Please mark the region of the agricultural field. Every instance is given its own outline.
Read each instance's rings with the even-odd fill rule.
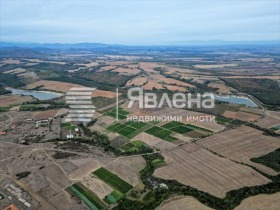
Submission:
[[[65,92],[69,91],[71,88],[76,87],[82,87],[81,85],[70,83],[55,81],[45,80],[41,80],[36,82],[28,84],[26,87],[26,89],[32,89],[40,87],[41,89],[54,91]]]
[[[201,134],[201,137],[202,136],[206,135],[205,136],[212,134],[212,131],[199,127],[194,125],[181,123],[182,122],[177,122],[173,121],[173,122],[168,123],[160,127],[165,128],[180,134],[185,134],[190,137],[193,137],[195,134]]]
[[[131,153],[135,152],[139,152],[142,148],[142,151],[144,147],[144,149],[148,149],[149,147],[148,145],[141,141],[137,140],[135,141],[131,141],[128,143],[122,146],[121,149],[122,149],[126,152],[131,152]]]
[[[238,112],[230,111],[225,111],[223,115],[223,116],[227,118],[236,119],[249,122],[255,122],[262,117],[260,116],[262,115],[254,114],[255,113],[250,113],[242,111],[236,111]]]
[[[254,162],[267,166],[270,168],[271,168],[277,172],[280,172],[280,165],[279,161],[280,153],[280,148],[279,148],[274,151],[265,155],[256,158],[252,158],[251,161]]]
[[[165,179],[172,180],[176,180],[183,184],[188,185],[221,198],[225,196],[228,191],[246,186],[252,186],[265,184],[271,181],[248,166],[242,165],[216,155],[209,151],[194,143],[189,143],[172,150],[164,152],[163,155],[165,158],[166,166],[156,169],[154,176]]]
[[[120,178],[116,175],[114,174],[102,167],[102,168],[99,169],[93,172],[93,174],[116,190],[122,194],[126,194],[132,187],[132,186]]]
[[[0,107],[8,107],[12,105],[17,105],[21,104],[25,102],[29,102],[34,101],[34,98],[30,96],[11,95],[0,95]]]
[[[97,197],[92,191],[88,190],[85,186],[80,183],[76,183],[71,186],[70,187],[71,191],[75,194],[88,205],[90,209],[95,210],[99,210],[106,209],[106,204]]]
[[[272,210],[276,210],[280,208],[280,192],[268,195],[262,194],[255,196],[250,197],[243,200],[240,205],[235,208],[235,210],[262,210],[266,209],[267,210],[271,209]]]
[[[180,209],[193,210],[210,210],[212,209],[204,205],[194,198],[189,196],[185,196],[187,197],[181,197],[175,198],[168,200],[160,205],[156,210],[175,210]]]
[[[164,128],[156,126],[154,126],[145,131],[147,133],[154,136],[169,142],[172,142],[177,140],[178,139],[174,137],[172,136],[171,136],[173,132]]]
[[[147,123],[138,121],[128,121],[124,123],[118,123],[118,122],[111,125],[106,128],[108,131],[118,133],[123,136],[129,139],[133,138],[134,137],[146,129],[150,127],[151,127],[151,125]]]
[[[272,169],[260,164],[251,161],[252,158],[256,158],[264,155],[271,152],[280,147],[280,143],[279,139],[270,136],[264,135],[262,131],[246,126],[241,126],[241,127],[220,133],[204,139],[198,140],[197,143],[202,146],[212,151],[230,159],[233,160],[251,165],[264,172],[272,175],[276,175],[276,172]]]
[[[106,115],[110,116],[115,118],[118,117],[118,119],[122,120],[127,118],[127,116],[129,113],[130,112],[123,110],[125,109],[120,108],[119,107],[117,111],[116,108],[114,108],[112,109],[107,112],[106,111]],[[118,116],[117,114],[118,111]]]

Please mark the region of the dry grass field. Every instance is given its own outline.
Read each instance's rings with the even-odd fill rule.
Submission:
[[[146,77],[138,77],[134,78],[131,80],[127,82],[126,86],[136,86],[136,87],[144,85],[148,80]]]
[[[139,69],[136,69],[126,68],[119,67],[111,71],[113,72],[117,72],[121,74],[135,75],[141,72],[140,71]]]
[[[158,82],[161,82],[167,84],[181,86],[190,88],[194,88],[196,87],[188,83],[177,80],[172,78],[168,78],[164,76],[159,74],[154,74],[156,75],[152,75],[151,77],[156,80],[158,80]]]
[[[3,72],[6,74],[18,74],[26,72],[26,70],[22,68],[18,68],[10,70]]]
[[[188,185],[221,198],[225,196],[228,191],[241,188],[245,186],[252,186],[265,184],[271,181],[248,166],[241,165],[224,158],[218,156],[196,144],[192,143],[188,143],[177,148],[163,153],[167,166],[157,169],[154,174],[157,177],[170,180],[176,180],[186,185]]]
[[[106,165],[105,168],[113,173],[117,175],[124,180],[133,186],[135,186],[142,182],[141,181],[139,176],[139,172],[146,166],[146,162],[143,157],[139,156],[135,157],[122,157],[115,160]]]
[[[208,207],[201,203],[193,197],[189,196],[184,196],[186,197],[180,197],[171,199],[164,202],[157,208],[155,209],[158,210],[210,210],[212,209]]]
[[[256,121],[261,118],[261,116],[256,114],[244,112],[242,111],[233,112],[235,111],[225,111],[223,115],[223,116],[228,118],[241,120],[243,121],[252,122]]]
[[[27,85],[26,88],[28,89],[32,89],[40,86],[44,86],[41,88],[48,90],[63,92],[67,92],[70,89],[74,87],[83,87],[83,86],[71,83],[62,82],[54,81],[45,80],[41,80]]]
[[[81,183],[89,189],[95,193],[96,193],[97,196],[102,199],[113,191],[113,189],[108,185],[99,179],[94,177],[94,175],[90,174],[88,175],[82,179]]]
[[[154,80],[149,79],[148,81],[143,87],[144,90],[148,90],[159,89],[164,89],[164,86],[158,82]]]
[[[31,116],[30,117],[31,119],[36,120],[42,120],[50,118],[54,118],[59,110],[45,110],[47,111],[43,111],[33,112]]]
[[[221,94],[229,94],[231,93],[231,89],[233,89],[229,87],[224,84],[225,83],[219,82],[210,82],[208,85],[208,87],[212,88],[217,89],[217,92]]]
[[[245,163],[251,165],[264,172],[268,174],[274,175],[278,174],[273,170],[260,164],[256,163],[250,161],[251,158],[259,157],[271,152],[280,147],[280,143],[279,139],[272,137],[264,135],[262,131],[246,126],[241,126],[241,127],[217,134],[210,137],[204,139],[198,140],[198,144],[226,157],[232,160]]]
[[[92,93],[92,97],[100,97],[98,96],[109,98],[114,98],[116,97],[116,93],[111,91],[108,91],[96,89],[96,91],[95,89]]]
[[[140,140],[145,143],[149,145],[151,147],[153,147],[162,141],[162,140],[154,136],[144,132],[141,133],[133,138],[132,140]]]
[[[253,196],[243,200],[241,203],[235,210],[279,210],[280,208],[280,194],[278,191],[278,193],[267,195],[263,194],[255,196]]]
[[[3,107],[11,105],[22,104],[22,103],[27,102],[34,101],[34,98],[30,96],[11,95],[1,95],[0,98],[0,107]]]
[[[268,115],[263,118],[257,121],[255,124],[261,127],[266,128],[270,128],[279,124],[280,124],[280,119],[276,118],[272,116],[268,116]]]
[[[173,85],[165,85],[165,87],[167,90],[174,91],[185,92],[188,90],[186,88]]]
[[[238,66],[238,64],[231,63],[233,64],[207,64],[203,65],[205,64],[199,65],[194,65],[195,68],[206,69],[217,68],[232,67]]]

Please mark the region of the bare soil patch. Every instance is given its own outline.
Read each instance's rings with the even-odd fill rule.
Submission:
[[[35,101],[34,100],[34,98],[30,96],[11,95],[1,95],[0,98],[0,106],[3,107],[15,104],[21,104],[25,102]]]
[[[167,201],[162,203],[157,209],[158,210],[210,210],[212,209],[208,207],[201,203],[196,199],[195,198],[190,196],[185,196],[187,197],[182,197],[171,199]]]
[[[241,203],[235,210],[263,210],[265,209],[276,210],[280,209],[280,193],[274,193],[276,194],[267,195],[263,194],[255,196],[253,196],[243,200]]]
[[[200,146],[193,143],[188,143],[177,148],[163,153],[167,166],[160,168],[155,171],[154,175],[163,179],[176,180],[186,185],[188,185],[211,194],[218,197],[224,197],[228,191],[241,188],[245,186],[251,186],[260,185],[270,182],[268,179],[249,167],[235,163],[225,158],[220,157],[204,149]]]
[[[264,172],[271,175],[276,175],[277,173],[273,170],[267,167],[260,164],[256,163],[250,161],[251,158],[259,157],[271,152],[280,147],[280,143],[279,139],[269,136],[263,135],[263,132],[259,130],[246,126],[241,126],[241,127],[217,134],[207,138],[199,140],[197,143],[211,150],[228,158],[236,161],[245,163],[251,165]]]
[[[225,117],[235,119],[239,119],[239,120],[251,122],[256,121],[262,117],[259,115],[254,114],[240,111],[236,112],[230,111],[225,111],[223,115]]]
[[[53,81],[45,80],[41,80],[27,85],[26,88],[28,89],[32,89],[37,87],[41,87],[41,85],[43,89],[55,91],[66,92],[70,89],[74,87],[83,87],[83,86],[75,84],[63,82]]]

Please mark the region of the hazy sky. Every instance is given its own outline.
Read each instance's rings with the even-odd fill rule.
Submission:
[[[188,0],[69,0],[65,1],[61,0],[54,1],[46,0],[0,0],[0,41],[22,41],[46,43],[58,42],[63,43],[91,42],[102,43],[127,44],[181,44],[187,41],[196,40],[230,40],[235,41],[248,40],[252,41],[259,40],[280,40],[280,0]]]

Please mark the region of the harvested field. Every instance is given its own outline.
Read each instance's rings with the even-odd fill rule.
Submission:
[[[173,85],[166,85],[165,88],[171,91],[176,91],[185,92],[188,90],[186,88]]]
[[[37,87],[41,87],[41,85],[43,89],[57,91],[66,92],[70,89],[74,87],[83,87],[83,86],[75,84],[63,82],[53,81],[45,80],[41,80],[27,85],[26,88],[29,89],[33,89]]]
[[[144,70],[146,72],[152,73],[156,73],[157,71],[154,70],[154,68],[159,67],[164,67],[162,68],[166,67],[166,66],[159,64],[158,64],[154,62],[140,62],[139,65],[140,63],[140,68]]]
[[[172,78],[168,78],[162,75],[158,74],[156,75],[152,75],[152,78],[159,81],[160,82],[162,82],[166,84],[170,84],[180,86],[192,88],[196,87],[188,83],[177,80]]]
[[[206,82],[207,81],[217,82],[220,81],[217,76],[208,76],[204,75],[206,76],[202,75],[204,76],[199,75],[181,74],[181,78],[184,79],[192,79],[192,81],[198,83],[202,84]]]
[[[102,199],[113,191],[113,189],[108,185],[102,181],[92,176],[94,175],[90,174],[88,175],[82,179],[81,183],[85,186],[90,190],[97,194],[98,197]]]
[[[35,101],[34,100],[34,98],[30,96],[11,95],[1,95],[0,98],[0,107],[5,107],[11,105],[21,104],[25,102]]]
[[[225,83],[219,82],[210,82],[208,85],[208,87],[212,88],[217,89],[217,92],[221,94],[229,94],[231,93],[231,89],[233,89],[229,87],[224,84]]]
[[[251,158],[259,157],[271,152],[280,147],[280,143],[279,139],[272,137],[264,135],[262,131],[246,126],[241,126],[241,127],[217,134],[207,138],[203,139],[197,141],[198,144],[211,150],[223,156],[236,161],[245,163],[251,165],[264,172],[271,175],[276,175],[275,171],[263,165],[250,161]]]
[[[6,74],[18,74],[26,72],[26,70],[22,68],[18,68],[10,70],[3,72]]]
[[[139,69],[135,69],[127,68],[118,67],[118,68],[113,70],[112,72],[116,72],[124,74],[135,75],[139,73],[141,71]]]
[[[109,98],[114,98],[116,97],[116,93],[111,91],[99,90],[97,89],[92,92],[92,97],[100,97],[98,96]]]
[[[241,120],[244,121],[251,122],[256,121],[262,117],[259,115],[254,114],[240,111],[236,112],[232,111],[225,111],[223,115],[223,116],[228,118]]]
[[[30,118],[32,118],[34,120],[42,120],[50,118],[54,118],[59,110],[45,110],[47,111],[43,111],[33,112]]]
[[[202,64],[203,65],[199,64],[201,65],[194,65],[195,68],[206,69],[217,68],[232,67],[239,66],[236,64],[204,64],[206,65]]]
[[[263,110],[259,108],[247,107],[242,107],[238,110],[241,111],[251,113],[261,115],[263,115],[264,110],[263,112]]]
[[[274,194],[269,195],[263,194],[255,196],[250,197],[243,200],[240,205],[234,210],[238,210],[276,210],[280,209],[280,194],[279,192]]]
[[[5,64],[19,64],[22,62],[20,60],[12,59],[8,59],[0,61]]]
[[[133,138],[132,140],[139,140],[147,144],[151,147],[153,147],[162,141],[161,139],[147,133],[143,132]]]
[[[168,200],[167,201],[162,203],[156,210],[210,210],[212,209],[208,207],[201,203],[196,199],[194,197],[188,196],[184,196],[186,197],[181,197]]]
[[[140,156],[136,157],[125,157],[119,158],[114,161],[111,162],[105,166],[106,169],[117,175],[128,183],[133,186],[135,186],[141,182],[139,175],[139,173],[146,165],[146,161]]]
[[[159,89],[164,89],[164,86],[156,81],[154,80],[149,79],[148,81],[143,87],[144,90],[148,90]]]
[[[147,78],[143,77],[138,77],[134,78],[131,80],[127,82],[126,86],[138,86],[136,87],[144,85],[148,80]]]
[[[188,185],[221,198],[225,196],[226,192],[246,186],[252,186],[265,184],[271,181],[248,166],[241,165],[224,158],[218,156],[204,149],[200,146],[193,143],[188,143],[177,148],[163,153],[167,166],[155,170],[154,175],[161,178],[171,180],[176,180],[186,185]]]
[[[116,68],[116,66],[110,66],[112,65],[108,66],[101,67],[99,71],[108,71],[112,70]]]
[[[279,80],[280,80],[280,76],[274,75],[276,76],[235,76],[221,77],[224,78],[230,78],[234,79],[239,78],[249,78],[264,79]]]
[[[268,116],[268,115],[263,118],[257,121],[255,124],[261,127],[266,128],[270,128],[279,124],[280,124],[280,119],[276,118],[272,116]]]

